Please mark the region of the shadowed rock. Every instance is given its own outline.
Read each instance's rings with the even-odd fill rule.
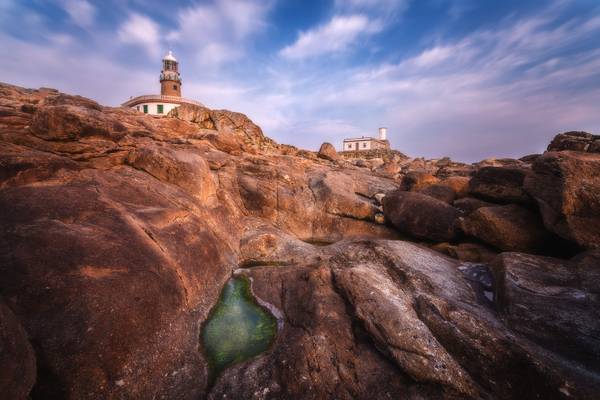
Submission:
[[[516,331],[524,334],[546,347],[585,364],[596,371],[600,371],[598,361],[600,354],[600,303],[598,296],[600,292],[600,253],[596,251],[572,261],[530,255],[519,253],[502,253],[494,263],[494,274],[497,282],[496,301],[508,324]]]
[[[385,217],[400,231],[406,234],[417,238],[438,241],[450,241],[458,238],[460,232],[458,226],[459,211],[446,203],[426,195],[418,193],[410,192],[396,191],[383,198],[383,205]]]
[[[517,203],[526,204],[531,202],[530,198],[523,188],[523,183],[528,170],[520,168],[502,167],[483,167],[474,174],[469,184],[469,192],[473,195],[489,201],[500,203]]]
[[[564,238],[587,248],[595,248],[600,247],[600,154],[564,151],[546,153],[535,161],[532,166],[533,172],[525,181],[525,189],[534,198],[538,205],[546,228]]]
[[[518,205],[507,205],[503,206],[485,207],[479,208],[464,218],[461,224],[463,230],[466,234],[479,239],[499,249],[506,251],[525,251],[536,252],[541,250],[549,239],[549,234],[544,228],[538,216],[532,212]]]
[[[27,399],[31,389],[36,379],[36,361],[34,353],[25,331],[6,304],[0,298],[0,392],[3,398],[16,400]]]

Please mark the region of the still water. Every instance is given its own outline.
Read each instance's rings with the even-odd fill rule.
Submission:
[[[209,365],[212,381],[216,378],[223,370],[232,365],[253,357],[267,350],[275,338],[277,331],[277,320],[273,315],[258,304],[252,295],[248,278],[244,277],[236,277],[229,280],[222,291],[219,300],[211,312],[202,330],[201,337],[202,343]]]

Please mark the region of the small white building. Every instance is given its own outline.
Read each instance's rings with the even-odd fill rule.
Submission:
[[[163,67],[160,75],[161,91],[161,95],[144,95],[133,98],[123,103],[122,106],[133,108],[140,112],[153,115],[162,116],[166,115],[175,108],[183,104],[204,105],[199,102],[181,97],[181,90],[182,82],[178,66],[178,61],[173,55],[171,51],[162,59]]]
[[[387,139],[387,128],[383,127],[379,129],[379,138],[368,137],[354,138],[344,139],[343,144],[343,151],[364,151],[378,149],[389,149],[390,147],[389,141]]]

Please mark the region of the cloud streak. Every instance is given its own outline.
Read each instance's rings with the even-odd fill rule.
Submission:
[[[118,37],[121,42],[132,45],[139,46],[145,49],[150,56],[157,57],[160,53],[162,47],[162,40],[159,25],[149,17],[136,13],[132,13],[118,31]]]
[[[345,16],[335,16],[326,24],[311,30],[301,33],[296,41],[292,44],[282,49],[280,53],[284,58],[292,60],[304,59],[321,55],[341,52],[347,50],[360,36],[369,35],[379,32],[381,28],[375,21],[371,21],[367,16],[360,14]]]
[[[245,46],[249,38],[263,30],[267,24],[266,16],[271,6],[269,1],[247,0],[223,0],[184,8],[177,13],[177,28],[168,34],[167,39],[185,51],[195,54],[195,63],[204,67],[217,67],[225,63],[240,59],[245,53]]]

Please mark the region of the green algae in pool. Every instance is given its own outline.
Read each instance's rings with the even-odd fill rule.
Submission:
[[[229,280],[225,286],[202,331],[202,341],[213,379],[217,377],[223,370],[234,364],[251,358],[267,350],[275,337],[277,329],[277,319],[258,304],[253,297],[250,288],[250,283],[247,277],[237,277]]]

